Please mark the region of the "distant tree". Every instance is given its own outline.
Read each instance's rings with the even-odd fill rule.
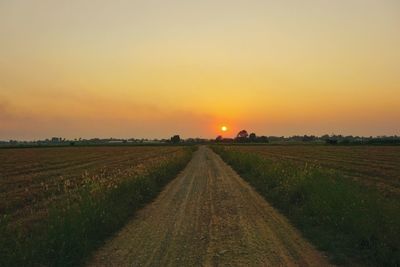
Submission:
[[[352,139],[345,138],[339,142],[341,143],[339,144],[350,144],[352,141]]]
[[[261,137],[257,137],[257,142],[264,143],[268,143],[269,141],[268,137],[266,136],[259,136]]]
[[[55,143],[62,142],[62,138],[60,137],[52,137],[51,140],[52,143]]]
[[[317,138],[313,135],[307,136],[309,135],[304,135],[301,139],[303,140],[300,140],[306,142],[311,141],[315,141],[316,139]]]
[[[173,135],[175,136],[171,137],[171,142],[174,143],[179,143],[181,140],[179,135]]]
[[[337,139],[329,138],[331,139],[327,139],[324,141],[328,144],[332,145],[336,145],[338,142],[338,140]]]
[[[255,133],[250,133],[249,137],[249,141],[252,142],[256,142],[257,141],[257,137]]]
[[[237,134],[237,138],[247,138],[248,136],[248,132],[246,130],[242,130]]]
[[[330,138],[328,134],[325,134],[320,137],[322,140],[326,140]]]
[[[247,142],[248,140],[248,132],[245,130],[241,130],[237,135],[235,139],[236,142]]]
[[[220,135],[216,137],[215,141],[217,142],[221,142],[223,139],[224,138]]]

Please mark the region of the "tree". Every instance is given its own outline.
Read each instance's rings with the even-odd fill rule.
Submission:
[[[252,142],[256,142],[257,141],[257,137],[255,133],[251,133],[249,136],[249,141]]]
[[[224,139],[223,138],[220,134],[219,136],[217,136],[216,140],[215,138],[216,142],[220,142]]]
[[[246,139],[248,136],[248,134],[246,130],[242,130],[237,134],[237,138],[242,138]]]
[[[261,143],[268,143],[269,141],[268,137],[266,136],[261,136],[257,138],[257,141]]]
[[[248,134],[246,130],[241,130],[237,135],[236,139],[234,139],[238,142],[246,142],[248,137]]]
[[[175,144],[180,142],[181,140],[179,135],[173,135],[175,136],[171,137],[171,142]]]
[[[333,138],[329,138],[331,139],[327,139],[324,141],[328,144],[332,145],[336,145],[338,142],[338,140]]]

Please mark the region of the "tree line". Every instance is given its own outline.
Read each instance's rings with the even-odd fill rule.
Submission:
[[[326,134],[321,136],[309,135],[295,135],[286,137],[284,136],[258,136],[254,133],[247,134],[249,133],[245,130],[242,130],[237,133],[236,137],[232,138],[225,138],[220,135],[216,137],[215,142],[220,143],[258,143],[281,142],[310,142],[323,143],[331,145],[346,144],[400,144],[400,136],[395,135],[393,136],[368,136],[370,137],[347,135],[348,136],[332,134],[330,135]]]
[[[315,143],[333,145],[355,145],[359,144],[364,145],[400,145],[400,136],[371,136],[367,137],[363,136],[344,135],[326,134],[321,136],[309,135],[277,136],[267,136],[263,135],[259,136],[254,132],[248,133],[247,130],[240,130],[234,138],[227,138],[220,135],[214,139],[198,138],[189,138],[183,139],[177,134],[167,139],[139,139],[131,138],[127,139],[111,138],[99,139],[101,138],[83,139],[69,139],[58,137],[53,137],[45,140],[25,141],[12,140],[6,141],[0,140],[0,147],[23,147],[46,146],[74,146],[97,145],[117,145],[144,144],[142,145],[150,144],[154,145],[161,144],[196,144],[219,143]]]

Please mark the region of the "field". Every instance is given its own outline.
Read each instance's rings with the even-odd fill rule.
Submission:
[[[327,266],[331,263],[353,266],[400,266],[400,146],[264,145],[236,145],[200,146],[196,152],[195,146],[126,146],[0,149],[0,266],[77,266],[85,264],[119,266],[131,265],[138,266],[216,266],[220,265],[251,266],[287,266],[300,264],[306,266]]]
[[[125,178],[137,175],[160,164],[169,157],[179,155],[184,149],[176,147],[78,147],[76,148],[48,148],[26,149],[6,149],[0,150],[0,214],[7,214],[17,219],[30,220],[37,220],[40,214],[46,211],[50,204],[72,194],[85,184],[100,183],[106,186],[113,186]]]
[[[132,213],[136,209],[153,197],[166,182],[174,177],[190,158],[191,149],[186,147],[170,146],[161,146],[113,147],[76,147],[56,148],[0,149],[0,236],[0,251],[3,256],[0,265],[38,263],[46,265],[75,263],[104,237],[119,227]],[[79,242],[84,242],[85,246],[79,251],[52,251],[59,241],[64,248],[68,244],[77,247]],[[92,240],[86,240],[89,230],[97,227],[104,227],[95,231]],[[45,262],[53,257],[53,262]],[[46,229],[58,229],[53,232]],[[3,255],[8,253],[8,259]],[[65,262],[58,262],[62,258]],[[69,255],[60,255],[61,252]],[[36,252],[32,247],[37,247]]]
[[[270,203],[276,207],[292,221],[314,245],[327,252],[335,263],[352,265],[359,262],[363,265],[396,266],[400,265],[400,202],[398,193],[400,177],[399,173],[400,147],[380,146],[373,147],[363,146],[244,146],[240,145],[232,146],[223,146],[219,145],[212,148],[261,194]]]
[[[264,158],[275,162],[280,161],[289,161],[301,165],[310,164],[337,171],[347,177],[369,186],[376,187],[384,194],[394,193],[396,195],[400,193],[400,146],[335,146],[313,145],[275,145],[273,146],[233,146],[229,148],[235,151],[255,153],[262,156]]]

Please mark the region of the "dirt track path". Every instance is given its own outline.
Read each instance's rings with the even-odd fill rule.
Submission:
[[[273,208],[246,183],[217,155],[207,147],[200,147],[184,171],[166,187],[156,200],[137,213],[136,217],[112,239],[94,255],[89,264],[93,266],[252,266],[324,266],[328,265],[326,258],[301,237],[299,233],[289,224],[287,220]]]

